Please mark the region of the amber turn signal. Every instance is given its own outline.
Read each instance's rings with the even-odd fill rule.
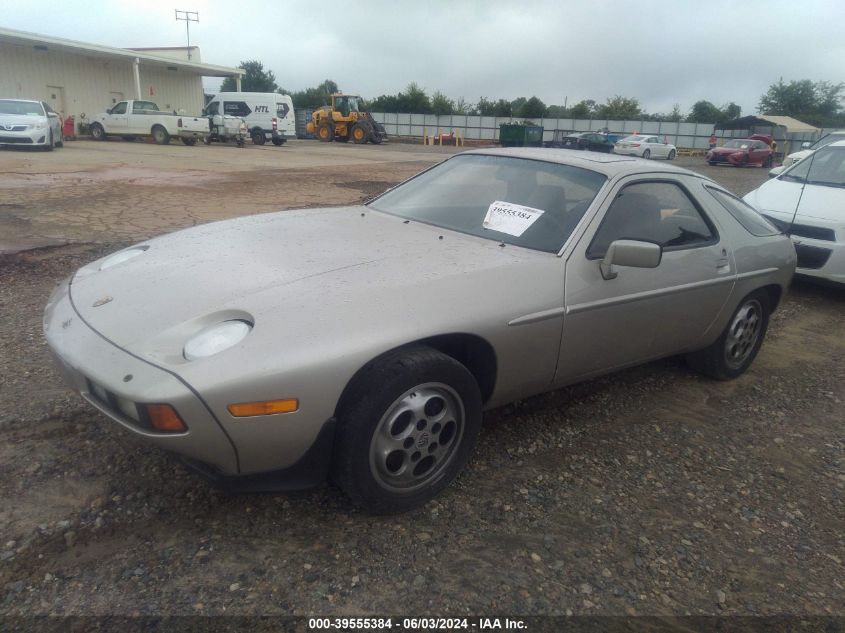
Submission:
[[[173,407],[168,404],[144,404],[142,406],[146,412],[151,426],[156,430],[164,432],[182,432],[187,431],[187,427]]]
[[[231,404],[227,406],[228,410],[233,417],[249,417],[294,412],[298,410],[298,399],[283,399],[267,401]]]

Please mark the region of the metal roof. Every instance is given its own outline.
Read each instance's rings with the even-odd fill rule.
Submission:
[[[5,42],[19,45],[30,46],[38,50],[57,51],[83,55],[90,57],[105,59],[123,59],[127,61],[131,61],[137,58],[142,65],[169,67],[192,72],[204,76],[228,77],[238,75],[243,76],[246,71],[242,69],[188,61],[151,55],[135,50],[110,47],[4,28],[0,28],[0,43]]]
[[[817,133],[819,130],[815,127],[788,116],[770,115],[769,114],[756,116],[747,116],[722,122],[715,125],[715,129],[722,130],[750,129],[754,127],[782,127],[786,133]]]

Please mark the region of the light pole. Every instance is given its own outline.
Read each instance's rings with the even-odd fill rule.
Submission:
[[[186,21],[187,41],[187,55],[189,60],[191,60],[190,37],[190,32],[189,28],[190,22],[198,22],[198,12],[185,11],[175,10],[176,21]]]

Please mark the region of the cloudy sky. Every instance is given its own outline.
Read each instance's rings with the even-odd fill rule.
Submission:
[[[412,80],[426,89],[475,102],[481,96],[493,99],[537,96],[548,105],[569,103],[591,98],[601,103],[616,94],[636,98],[648,112],[668,112],[676,102],[686,113],[697,100],[706,99],[720,105],[734,100],[746,115],[755,112],[760,97],[778,78],[845,81],[844,0],[437,0],[362,0],[326,3],[315,0],[142,0],[67,0],[55,5],[15,0],[0,0],[0,26],[116,47],[184,46],[186,23],[174,21],[174,9],[198,11],[200,23],[191,25],[191,43],[200,46],[204,62],[232,66],[255,58],[275,73],[278,84],[292,91],[313,86],[330,77],[345,91],[369,97],[400,92]]]

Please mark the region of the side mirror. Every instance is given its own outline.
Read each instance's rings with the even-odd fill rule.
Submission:
[[[614,266],[624,266],[640,268],[655,268],[660,264],[662,257],[662,247],[654,243],[636,240],[628,240],[623,239],[612,242],[609,246],[605,256],[600,265],[602,277],[606,280],[614,279],[618,276]]]
[[[783,166],[779,166],[771,169],[768,173],[769,178],[774,178],[780,175],[786,168]]]
[[[807,142],[805,142],[801,144],[802,149],[808,149],[811,147],[811,143]]]
[[[49,112],[47,117],[58,118],[59,115],[57,113],[53,112]]]

